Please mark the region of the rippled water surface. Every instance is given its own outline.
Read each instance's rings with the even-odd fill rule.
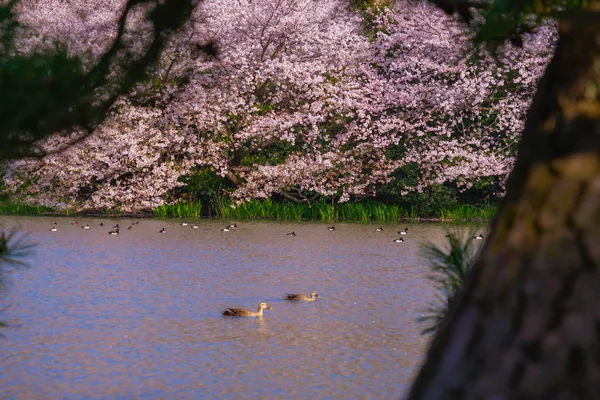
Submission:
[[[179,225],[179,221],[143,220],[131,230],[126,229],[133,220],[88,219],[92,229],[84,230],[71,218],[3,217],[0,221],[5,227],[18,226],[37,246],[28,258],[31,268],[12,275],[8,299],[10,306],[1,316],[12,324],[0,346],[0,399],[120,399],[189,398],[238,399],[253,398],[374,399],[401,398],[423,359],[427,339],[419,334],[423,327],[415,322],[433,296],[426,263],[420,258],[418,245],[426,241],[442,242],[446,227],[439,225],[410,225],[405,243],[391,243],[403,225],[384,226],[384,232],[376,232],[373,225],[338,224],[335,231],[326,231],[326,224],[241,222],[237,231],[223,232],[219,229],[228,221],[197,221],[199,229]],[[262,319],[222,317],[220,311],[227,307],[255,308],[263,300],[273,307]],[[322,296],[315,302],[292,304],[281,299],[285,293],[308,293],[314,289]],[[116,222],[122,227],[119,237],[106,234]],[[58,221],[58,232],[47,231],[51,221]],[[295,230],[297,237],[285,236]],[[164,226],[167,234],[157,233]]]

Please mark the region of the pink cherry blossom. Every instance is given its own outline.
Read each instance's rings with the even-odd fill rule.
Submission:
[[[494,57],[483,48],[473,49],[468,28],[428,3],[397,1],[395,7],[372,11],[373,31],[367,34],[362,17],[347,8],[347,3],[337,0],[238,0],[232,2],[205,0],[199,4],[187,26],[172,38],[150,80],[116,103],[110,116],[92,135],[68,150],[39,159],[14,162],[7,180],[10,189],[18,198],[55,207],[141,209],[176,201],[173,190],[182,185],[180,178],[201,165],[236,184],[231,196],[239,201],[278,194],[304,202],[314,195],[336,195],[343,202],[354,196],[372,196],[403,166],[414,163],[420,172],[419,182],[403,189],[406,194],[436,183],[453,182],[465,188],[484,177],[503,182],[511,169],[527,109],[539,79],[550,58],[556,38],[556,27],[548,22],[526,37],[522,49],[507,45]],[[100,4],[96,15],[82,14],[86,3],[78,1],[39,0],[34,11],[24,7],[20,18],[30,26],[43,26],[23,36],[23,51],[33,51],[48,38],[64,41],[72,53],[97,57],[111,34],[121,1]],[[208,42],[218,43],[219,58],[207,58],[194,50]],[[45,145],[51,151],[66,141],[63,135],[49,139]],[[132,27],[144,27],[143,9],[131,18]]]

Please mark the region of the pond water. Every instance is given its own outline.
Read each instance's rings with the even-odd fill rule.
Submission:
[[[0,316],[12,325],[0,341],[0,399],[132,399],[181,398],[244,399],[249,398],[382,399],[403,397],[423,360],[428,338],[419,334],[424,327],[416,322],[435,293],[427,277],[429,267],[419,254],[419,244],[428,241],[442,243],[447,227],[439,224],[410,225],[405,243],[392,243],[404,225],[383,225],[384,232],[376,232],[376,225],[340,224],[331,232],[321,223],[240,222],[237,231],[224,232],[220,229],[231,221],[199,220],[197,229],[179,225],[179,221],[143,220],[129,231],[130,219],[79,219],[35,217],[0,217],[3,227],[18,226],[36,246],[27,258],[30,268],[11,275],[7,309]],[[261,318],[223,317],[219,311],[231,306],[254,309],[263,301],[274,307]],[[288,303],[281,297],[287,293],[308,293],[315,289],[321,297],[316,302]],[[121,224],[121,235],[113,236],[107,234],[115,223]],[[48,231],[52,221],[58,222],[58,232]],[[91,229],[81,229],[82,223],[90,223]],[[296,237],[285,235],[294,230]],[[166,234],[157,233],[164,226]]]

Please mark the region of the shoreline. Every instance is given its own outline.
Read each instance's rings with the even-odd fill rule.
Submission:
[[[487,223],[491,221],[495,212],[495,207],[488,206],[485,213],[492,215],[488,218],[478,215],[466,217],[436,216],[403,215],[393,219],[388,215],[379,216],[369,215],[353,218],[344,217],[339,211],[334,208],[326,215],[322,215],[316,218],[306,218],[298,216],[278,218],[274,215],[253,215],[243,216],[236,213],[228,213],[211,215],[207,213],[192,215],[174,215],[170,213],[158,216],[154,210],[149,210],[133,212],[109,212],[105,210],[86,210],[79,212],[48,210],[38,210],[33,206],[22,207],[13,212],[7,207],[0,206],[0,216],[31,216],[85,218],[124,218],[147,219],[182,219],[201,220],[205,219],[218,220],[237,220],[274,221],[340,223],[388,224],[397,223]],[[482,207],[480,206],[462,205],[462,207]],[[453,212],[445,210],[440,213],[449,214]]]

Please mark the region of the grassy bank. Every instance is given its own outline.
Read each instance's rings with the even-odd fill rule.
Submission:
[[[390,223],[401,221],[407,221],[416,222],[426,220],[437,220],[441,222],[464,222],[490,220],[496,212],[496,207],[490,206],[459,205],[450,209],[440,209],[435,215],[422,215],[416,207],[408,209],[399,206],[380,203],[373,201],[367,201],[356,203],[343,203],[333,207],[328,203],[324,201],[311,204],[298,204],[290,202],[275,202],[271,200],[252,200],[239,206],[229,201],[223,201],[215,205],[212,213],[214,217],[232,220],[252,220],[307,221],[317,221],[328,222],[347,221],[367,223],[373,222]],[[178,204],[162,206],[154,210],[154,216],[164,218],[168,217],[183,218],[197,218],[201,216],[202,205],[198,203],[178,203]]]
[[[43,206],[36,206],[20,203],[0,203],[0,215],[37,215],[50,214],[56,212],[51,208]]]
[[[234,208],[227,204],[223,204],[219,207],[217,215],[222,218],[243,220],[244,219],[263,219],[293,221],[320,221],[325,222],[348,221],[367,223],[371,222],[390,223],[401,221],[417,222],[421,220],[434,219],[442,222],[490,220],[495,214],[495,207],[485,206],[461,205],[451,209],[441,209],[434,215],[422,215],[416,207],[408,209],[399,206],[367,201],[356,203],[343,203],[333,207],[325,202],[318,202],[312,205],[302,204],[273,202],[269,200],[263,201],[254,200]]]
[[[158,218],[198,218],[202,217],[202,207],[201,203],[197,202],[191,202],[189,203],[179,203],[171,205],[165,205],[157,207],[153,211],[153,215]]]
[[[337,204],[334,208],[325,201],[316,202],[310,205],[287,202],[275,202],[271,200],[252,200],[239,206],[230,201],[222,201],[211,206],[210,217],[234,220],[267,220],[290,221],[320,221],[328,223],[342,221],[368,223],[374,222],[381,223],[392,223],[402,221],[414,222],[425,221],[458,222],[488,221],[492,219],[496,211],[496,207],[487,205],[459,205],[449,208],[441,208],[435,213],[424,214],[417,207],[405,208],[399,206],[370,201]],[[206,211],[199,202],[165,205],[155,208],[152,212],[152,216],[159,218],[197,218],[206,217]],[[60,212],[47,207],[27,205],[16,203],[0,204],[0,215],[79,215]],[[85,213],[86,215],[107,216],[125,216],[121,213],[106,210],[96,213]]]

